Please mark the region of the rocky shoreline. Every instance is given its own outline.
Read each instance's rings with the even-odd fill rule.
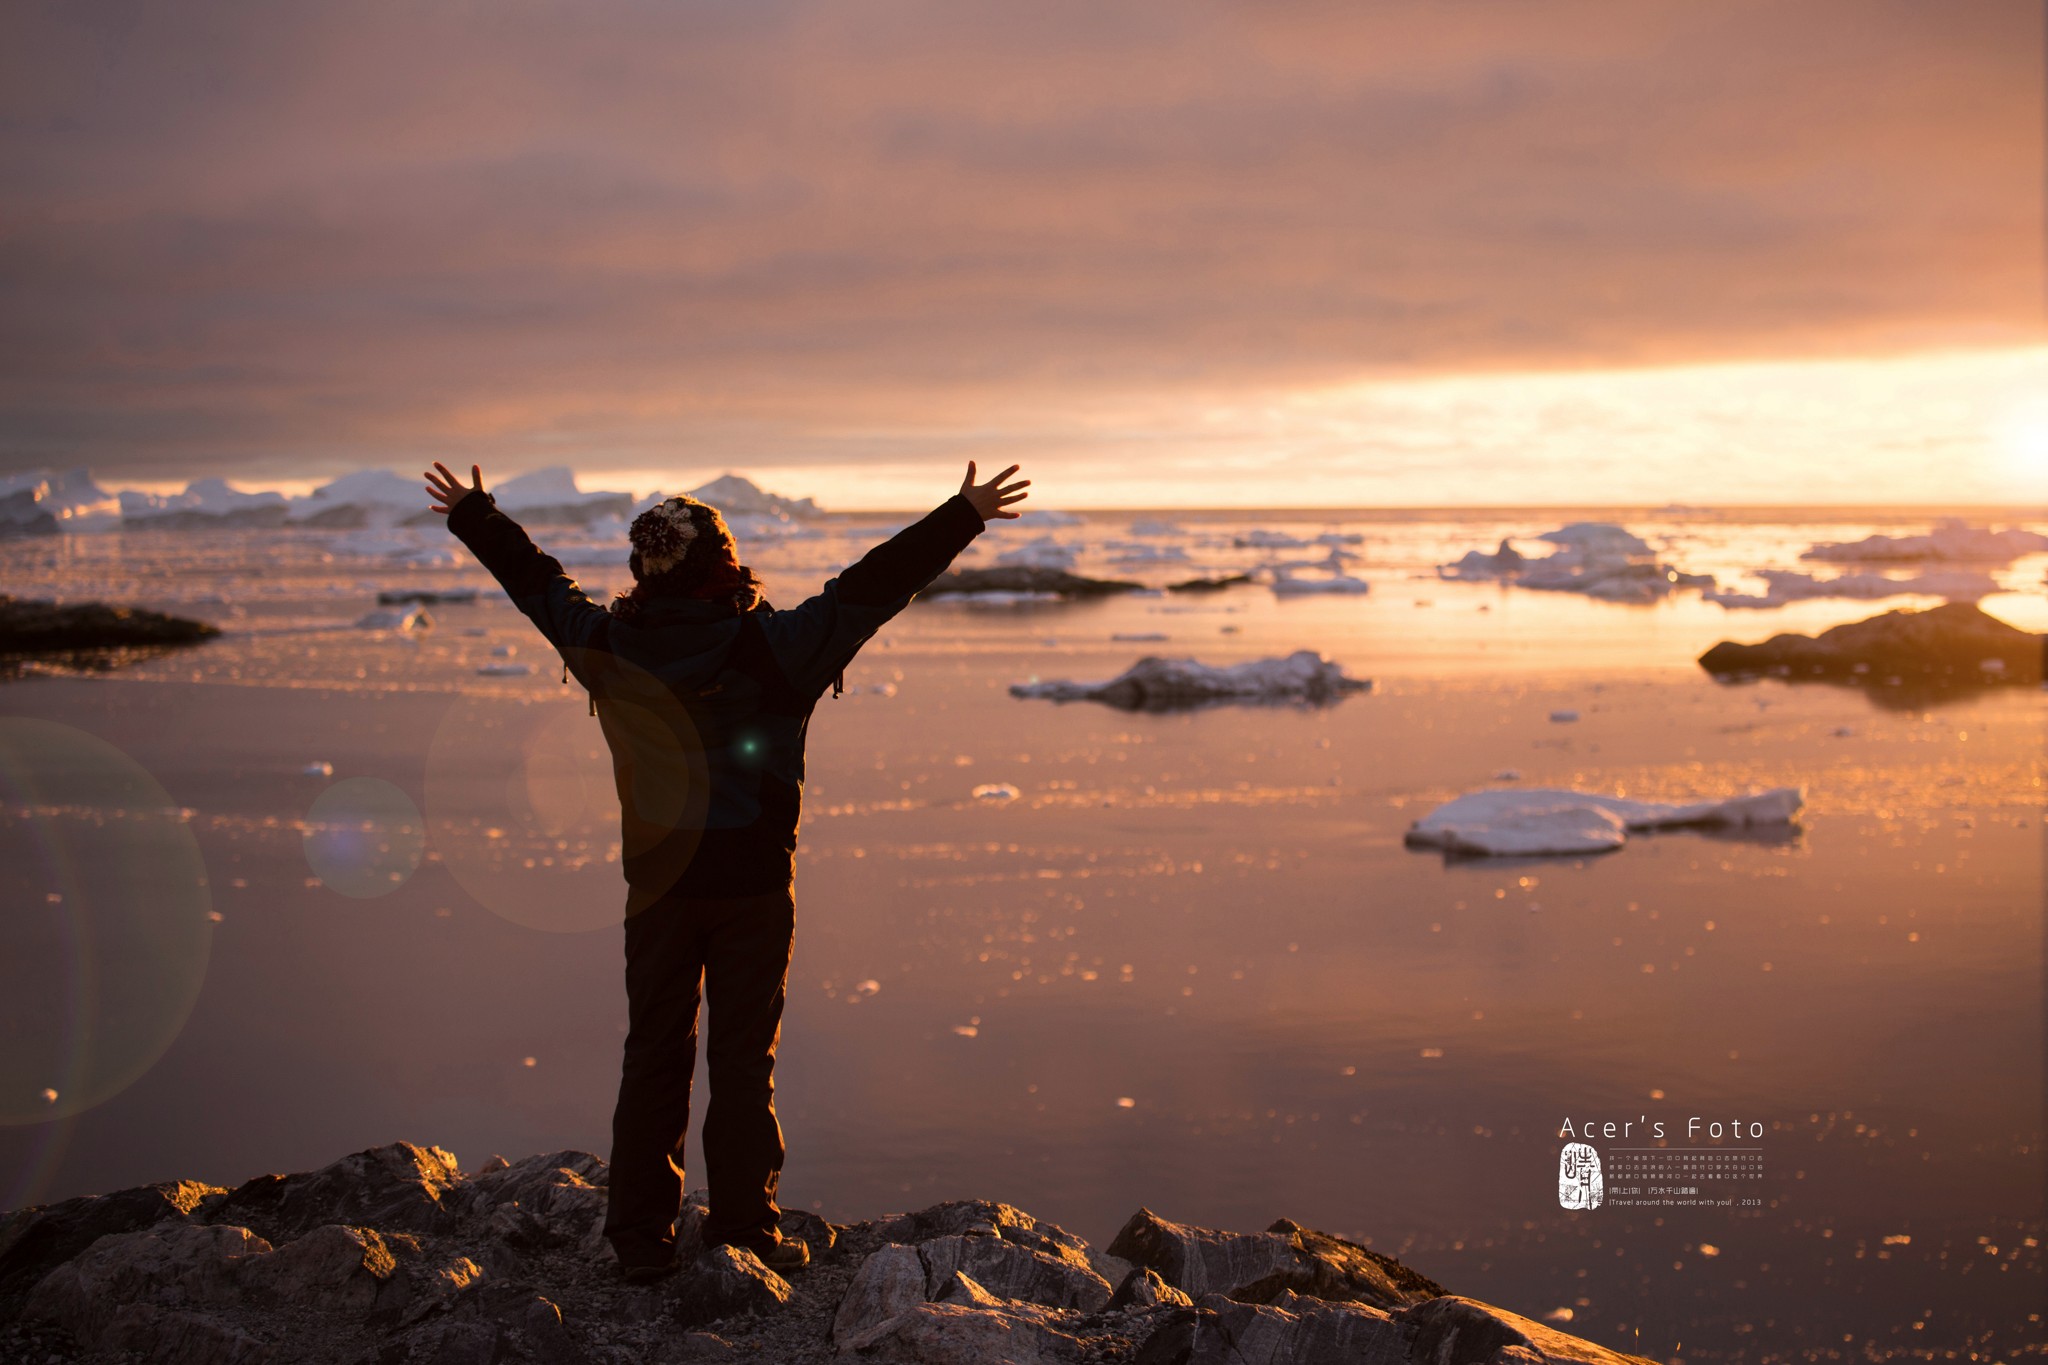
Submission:
[[[462,1171],[448,1151],[399,1143],[358,1152],[311,1173],[257,1177],[232,1190],[185,1180],[15,1211],[0,1218],[0,1357],[43,1362],[146,1360],[192,1365],[396,1365],[428,1361],[451,1365],[597,1365],[738,1360],[936,1365],[1210,1365],[1366,1362],[1478,1365],[1637,1361],[1500,1309],[1452,1294],[1392,1258],[1285,1220],[1258,1234],[1184,1227],[1140,1209],[1105,1251],[1005,1204],[960,1200],[849,1225],[792,1210],[783,1230],[810,1243],[812,1266],[785,1281],[747,1252],[702,1249],[703,1201],[693,1194],[680,1221],[683,1270],[651,1288],[623,1285],[601,1236],[606,1166],[592,1154],[564,1151]]]

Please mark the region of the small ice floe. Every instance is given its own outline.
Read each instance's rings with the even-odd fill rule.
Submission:
[[[1570,723],[1577,722],[1580,718],[1580,713],[1573,709],[1560,709],[1549,712],[1549,720],[1554,723]]]
[[[412,604],[427,605],[474,603],[480,591],[472,586],[446,589],[397,589],[378,591],[377,600],[380,605],[391,606]]]
[[[493,657],[504,658],[514,657],[517,653],[517,646],[509,643],[494,646],[490,652]]]
[[[1109,541],[1103,547],[1111,564],[1122,568],[1141,567],[1162,564],[1184,564],[1190,561],[1186,549],[1179,545],[1162,545],[1141,541]]]
[[[1165,642],[1170,638],[1165,632],[1116,632],[1110,636],[1111,642],[1128,643],[1142,643]]]
[[[1762,569],[1753,574],[1768,587],[1764,594],[1748,594],[1732,590],[1708,589],[1702,598],[1728,609],[1771,609],[1796,601],[1832,598],[1870,600],[1909,595],[1941,597],[1951,601],[1974,601],[2003,590],[1989,574],[1974,570],[1935,571],[1897,579],[1876,572],[1858,572],[1822,579],[1798,571]]]
[[[1923,535],[1897,537],[1879,534],[1858,541],[1816,543],[1800,557],[1825,562],[1955,562],[2004,565],[2024,555],[2048,551],[2048,537],[2016,527],[1996,531],[1987,526],[1972,526],[1960,520],[1945,520]]]
[[[1140,537],[1176,537],[1188,535],[1187,529],[1177,523],[1167,520],[1151,518],[1140,518],[1132,522],[1127,530],[1129,535]]]
[[[1051,536],[1041,536],[1005,550],[996,557],[995,563],[1000,566],[1017,566],[1048,569],[1071,570],[1079,556],[1079,548],[1062,542]]]
[[[1743,828],[1793,825],[1804,798],[1800,788],[1782,787],[1724,800],[1676,804],[1639,801],[1560,789],[1492,789],[1464,794],[1415,822],[1404,838],[1410,847],[1439,849],[1447,853],[1482,856],[1572,856],[1611,852],[1622,847],[1630,831],[1688,827]]]
[[[1534,537],[1559,547],[1544,557],[1527,557],[1505,539],[1493,554],[1473,550],[1454,563],[1437,566],[1440,577],[1454,580],[1511,582],[1528,589],[1578,593],[1602,600],[1643,603],[1656,601],[1684,587],[1713,588],[1713,576],[1685,573],[1657,560],[1651,546],[1625,528],[1611,523],[1579,522]]]
[[[1026,527],[1041,527],[1064,528],[1082,525],[1085,519],[1077,514],[1049,509],[1027,509],[1022,510],[1019,520]]]
[[[504,677],[530,675],[533,671],[533,665],[529,663],[506,662],[488,663],[478,666],[475,671],[478,675]]]
[[[1233,539],[1235,548],[1276,549],[1306,548],[1315,542],[1287,533],[1260,528],[1237,534]]]
[[[381,607],[367,613],[356,621],[357,628],[372,630],[388,630],[402,632],[421,631],[431,629],[434,623],[432,617],[422,608],[414,605],[401,607]]]
[[[1278,570],[1270,587],[1277,596],[1298,596],[1324,594],[1347,595],[1361,595],[1370,592],[1369,581],[1336,570],[1321,577],[1309,578],[1296,577],[1292,565]]]
[[[1511,769],[1498,770],[1494,775],[1494,781],[1519,781],[1522,775],[1519,770]]]
[[[326,778],[333,775],[333,765],[326,761],[315,761],[307,764],[301,769],[301,776]]]
[[[1254,660],[1227,666],[1208,666],[1193,659],[1143,658],[1118,677],[1101,682],[1048,681],[1012,685],[1012,696],[1059,701],[1095,700],[1121,709],[1156,711],[1187,709],[1221,703],[1331,702],[1371,687],[1371,681],[1346,677],[1340,665],[1306,649],[1281,658]]]
[[[981,784],[973,788],[971,795],[977,800],[1004,803],[1018,799],[1021,792],[1014,786],[1007,783]]]

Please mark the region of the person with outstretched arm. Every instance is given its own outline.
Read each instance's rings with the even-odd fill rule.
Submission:
[[[717,509],[687,497],[672,497],[636,517],[630,530],[633,588],[606,606],[593,601],[486,493],[478,465],[468,486],[439,463],[425,478],[435,509],[554,647],[585,689],[610,749],[622,812],[628,1031],[615,1110],[605,1233],[629,1282],[649,1283],[673,1272],[700,998],[708,999],[710,1096],[702,1129],[710,1197],[705,1242],[745,1248],[781,1272],[808,1262],[805,1242],[781,1237],[776,1197],[785,1150],[773,1102],[773,1069],[793,937],[793,878],[807,729],[814,706],[869,638],[928,584],[993,520],[1015,518],[1029,480],[1010,481],[1017,465],[980,484],[972,462],[958,493],[828,581],[819,593],[788,611],[772,608]]]

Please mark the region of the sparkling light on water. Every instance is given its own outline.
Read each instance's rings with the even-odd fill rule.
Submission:
[[[115,747],[77,728],[36,718],[0,717],[0,865],[8,947],[0,965],[0,1125],[41,1123],[74,1115],[117,1095],[147,1071],[177,1039],[204,982],[211,944],[210,892],[189,816],[149,773]]]

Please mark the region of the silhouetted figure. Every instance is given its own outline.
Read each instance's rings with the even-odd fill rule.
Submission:
[[[807,728],[813,707],[866,641],[950,563],[991,519],[1014,518],[1028,481],[1004,484],[1017,467],[977,486],[972,462],[958,494],[827,582],[819,593],[787,612],[770,607],[717,510],[687,497],[671,498],[635,518],[631,530],[634,588],[606,607],[593,602],[484,491],[478,466],[466,488],[442,465],[426,476],[436,509],[558,651],[588,693],[611,751],[622,811],[622,860],[628,885],[625,938],[629,1025],[613,1132],[606,1234],[628,1279],[645,1282],[673,1270],[700,996],[708,997],[710,1090],[703,1132],[710,1202],[707,1242],[745,1247],[776,1269],[795,1269],[808,1259],[804,1243],[780,1239],[776,1193],[785,1151],[773,1103],[773,1070],[793,935],[793,873]]]

